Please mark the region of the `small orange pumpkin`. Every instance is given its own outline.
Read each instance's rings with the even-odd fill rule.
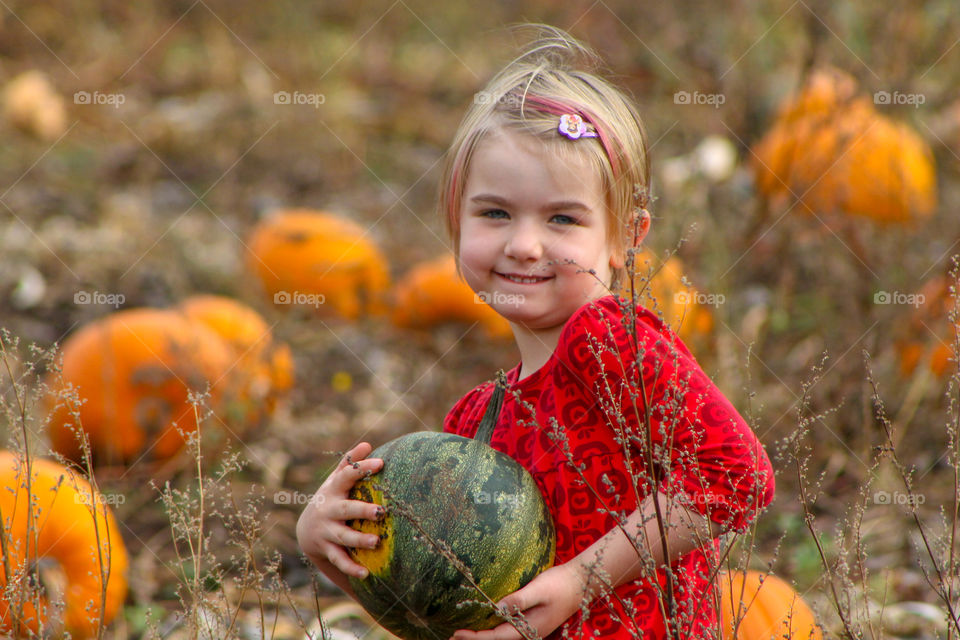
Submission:
[[[726,640],[769,640],[789,638],[795,640],[822,640],[822,632],[811,609],[790,585],[775,576],[756,571],[723,572],[719,576],[721,599],[720,615],[722,638]]]
[[[831,69],[815,72],[798,96],[783,105],[775,123],[754,149],[753,167],[758,191],[780,207],[799,199],[801,210],[821,214],[839,213],[866,216],[880,223],[903,223],[930,215],[936,207],[936,176],[932,153],[924,141],[905,124],[894,122],[878,113],[868,97],[855,97],[856,84],[851,76]]]
[[[62,627],[76,638],[97,638],[101,616],[104,627],[113,619],[124,601],[127,589],[128,555],[111,508],[99,493],[95,493],[88,482],[76,472],[49,460],[35,459],[31,462],[28,487],[27,462],[23,456],[2,450],[0,458],[0,535],[4,536],[0,566],[0,630],[6,633],[39,633],[40,626],[50,629],[50,603],[40,594],[40,610],[36,608],[36,587],[30,587],[32,569],[42,557],[58,562],[66,580]],[[105,579],[104,601],[100,596]]]
[[[917,306],[911,313],[908,321],[906,334],[895,344],[899,356],[901,376],[910,377],[919,365],[923,362],[934,376],[941,377],[956,370],[956,364],[953,360],[954,329],[949,320],[949,315],[953,310],[954,303],[950,288],[954,283],[952,275],[948,273],[940,275],[926,282],[916,296]]]
[[[416,265],[398,282],[393,295],[394,302],[392,320],[399,327],[429,329],[445,323],[480,324],[489,336],[495,338],[509,338],[513,335],[509,323],[475,293],[457,272],[456,262],[452,255],[446,255]]]
[[[648,249],[644,248],[634,256],[634,288],[638,296],[638,302],[653,311],[662,314],[664,320],[685,342],[709,334],[713,328],[713,315],[705,305],[700,303],[700,296],[696,290],[683,282],[684,274],[684,266],[677,256],[672,256],[663,263]],[[623,282],[614,290],[617,294],[629,298],[631,294],[629,282]]]
[[[161,460],[174,455],[184,444],[183,432],[190,433],[198,428],[193,406],[188,399],[190,392],[211,391],[210,407],[217,412],[228,373],[235,359],[226,343],[212,330],[172,310],[132,309],[117,312],[91,323],[70,336],[63,344],[61,375],[51,379],[49,401],[53,408],[49,433],[54,449],[69,459],[79,460],[82,454],[76,428],[82,428],[88,436],[97,462],[130,462],[144,455]],[[75,389],[83,403],[78,409],[79,424],[60,396],[68,385]]]
[[[264,416],[272,412],[279,398],[292,387],[294,374],[292,356],[288,345],[274,341],[270,327],[256,311],[230,298],[213,295],[195,295],[184,300],[177,307],[188,319],[201,323],[218,334],[230,347],[234,359],[228,376],[231,384],[227,413],[233,424],[243,427],[256,423]]]
[[[256,274],[275,305],[287,308],[294,305],[314,305],[319,312],[332,312],[348,319],[355,319],[365,314],[381,314],[386,312],[386,297],[389,286],[389,273],[386,260],[362,227],[349,220],[326,213],[305,209],[278,211],[254,227],[248,242],[247,262],[251,271]]]
[[[6,119],[16,127],[24,132],[42,140],[52,141],[57,139],[67,131],[67,116],[63,98],[55,89],[46,74],[37,70],[29,70],[10,80],[3,90],[3,106]]]

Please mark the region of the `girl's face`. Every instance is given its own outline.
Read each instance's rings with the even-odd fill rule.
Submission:
[[[489,133],[475,149],[467,174],[460,213],[460,267],[467,282],[476,293],[515,326],[514,330],[543,331],[561,327],[579,306],[609,293],[604,285],[610,283],[613,268],[623,264],[613,256],[607,242],[608,216],[600,176],[578,153],[562,159],[535,138],[505,129]],[[588,141],[570,141],[576,145]]]

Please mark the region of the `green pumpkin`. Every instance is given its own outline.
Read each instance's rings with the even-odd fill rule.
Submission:
[[[349,578],[358,600],[378,623],[402,638],[410,640],[448,638],[458,629],[487,630],[502,622],[491,604],[520,588],[553,563],[556,540],[552,517],[532,476],[513,459],[488,445],[502,402],[505,380],[501,374],[492,401],[474,439],[436,432],[419,432],[402,436],[373,451],[369,457],[384,459],[382,471],[355,484],[349,498],[384,505],[387,513],[381,521],[359,520],[349,522],[355,529],[382,537],[377,549],[349,549],[352,557],[371,572],[366,579]]]

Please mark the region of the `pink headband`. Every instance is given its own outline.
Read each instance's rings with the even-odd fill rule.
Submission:
[[[615,176],[620,172],[617,157],[612,151],[612,146],[608,137],[602,129],[598,127],[590,113],[582,110],[575,109],[561,102],[533,94],[527,94],[524,98],[524,102],[529,102],[544,112],[560,116],[558,131],[570,139],[577,139],[583,137],[598,137],[610,162]],[[592,126],[595,133],[586,129],[587,123]]]

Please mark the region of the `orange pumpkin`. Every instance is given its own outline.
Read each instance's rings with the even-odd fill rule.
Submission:
[[[228,395],[230,404],[225,408],[233,424],[244,427],[255,423],[274,410],[277,400],[293,385],[293,360],[288,346],[274,341],[270,327],[256,311],[230,298],[212,295],[196,295],[183,300],[177,308],[190,320],[201,323],[218,334],[230,346],[233,359],[229,376],[231,387]]]
[[[790,585],[775,576],[754,571],[723,573],[719,575],[721,598],[720,614],[722,638],[726,640],[778,640],[787,638],[795,640],[822,640],[822,633],[810,608]]]
[[[89,438],[97,462],[131,462],[143,456],[163,460],[175,454],[184,444],[183,433],[194,432],[199,427],[188,394],[211,389],[210,407],[217,411],[231,366],[235,359],[226,343],[212,330],[172,310],[132,309],[111,314],[80,329],[64,342],[62,350],[62,375],[51,379],[50,404],[56,404],[51,416],[50,437],[54,449],[70,459],[79,460],[82,454],[76,429],[82,428]],[[67,405],[59,400],[66,386],[74,388],[83,403],[78,410],[79,423]]]
[[[3,104],[5,117],[11,124],[24,132],[42,140],[52,141],[57,139],[67,131],[67,116],[63,98],[54,88],[47,75],[40,71],[30,70],[15,77],[3,89]]]
[[[634,257],[634,289],[638,296],[638,302],[656,313],[661,313],[664,320],[685,342],[710,333],[713,328],[713,316],[708,307],[700,303],[701,297],[696,290],[683,282],[684,270],[682,262],[674,256],[662,263],[650,250],[644,249]],[[628,299],[631,295],[629,282],[624,282],[614,292]]]
[[[878,113],[868,97],[855,97],[856,82],[849,76],[834,69],[815,72],[798,96],[784,104],[772,128],[754,148],[753,168],[758,191],[778,206],[785,206],[798,199],[801,210],[821,214],[839,213],[866,216],[880,223],[901,223],[930,215],[936,207],[936,180],[933,156],[927,144],[905,124],[894,122]]]
[[[49,460],[33,459],[27,489],[27,465],[24,457],[4,450],[0,456],[0,533],[3,537],[0,580],[0,631],[17,634],[38,633],[41,625],[48,631],[52,627],[50,602],[32,586],[34,568],[42,557],[58,562],[66,580],[62,626],[76,638],[97,638],[101,617],[104,627],[114,618],[126,596],[128,556],[112,511],[102,496],[94,491],[86,480],[74,471]],[[101,602],[101,590],[106,597]]]
[[[250,270],[255,273],[275,305],[287,308],[296,305],[314,306],[319,312],[333,312],[349,320],[368,314],[386,313],[386,297],[389,286],[389,273],[386,260],[364,229],[352,221],[326,213],[303,209],[279,211],[255,226],[248,242],[247,260]]]
[[[480,324],[489,336],[495,338],[509,338],[513,335],[509,323],[477,295],[457,272],[456,262],[451,254],[415,265],[398,283],[393,294],[394,302],[392,320],[399,327],[429,329],[445,323]]]
[[[795,123],[813,116],[828,117],[841,106],[849,103],[856,98],[858,88],[856,80],[844,71],[829,66],[813,71],[800,92],[792,99],[781,105],[777,118],[778,123]]]
[[[947,272],[926,282],[917,295],[918,306],[911,312],[907,325],[906,335],[896,342],[896,346],[899,357],[901,374],[905,377],[911,376],[921,362],[938,378],[956,371],[956,364],[953,360],[954,328],[950,322],[949,315],[953,310],[954,303],[950,288],[954,283],[953,277]]]

